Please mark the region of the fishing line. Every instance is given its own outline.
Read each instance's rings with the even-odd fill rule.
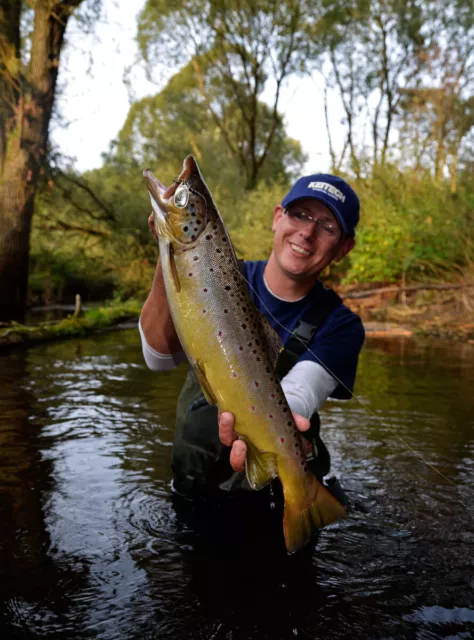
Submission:
[[[433,464],[429,462],[387,424],[374,413],[366,403],[349,389],[320,359],[296,334],[285,327],[270,311],[251,283],[246,278],[233,264],[232,268],[239,273],[240,277],[245,281],[247,285],[254,293],[257,298],[265,309],[269,316],[283,329],[289,333],[301,343],[312,355],[320,364],[324,369],[328,371],[340,385],[352,395],[367,412],[368,414],[372,416],[396,438],[410,451],[430,468],[434,471],[442,478],[450,484],[457,487],[456,483],[446,476],[440,471]],[[461,499],[461,504],[467,507]]]

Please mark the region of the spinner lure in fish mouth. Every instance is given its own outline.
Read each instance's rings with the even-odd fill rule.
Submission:
[[[153,210],[156,230],[159,236],[164,237],[179,245],[188,245],[194,243],[204,230],[208,222],[208,205],[206,196],[202,191],[206,189],[199,171],[193,157],[188,156],[183,163],[183,171],[170,187],[166,188],[149,170],[145,170],[143,174],[148,188]],[[197,182],[197,187],[202,185],[202,189],[197,189],[193,183]]]

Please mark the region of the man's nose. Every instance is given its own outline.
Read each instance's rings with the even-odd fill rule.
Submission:
[[[319,227],[316,221],[308,221],[308,223],[303,227],[299,230],[302,237],[307,238],[311,238],[317,235],[317,233],[319,229]]]

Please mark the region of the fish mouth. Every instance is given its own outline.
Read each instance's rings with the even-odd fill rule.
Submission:
[[[179,185],[183,182],[189,183],[195,179],[202,179],[198,166],[193,156],[189,155],[183,160],[183,168],[180,174],[173,184],[167,187],[157,179],[149,169],[143,170],[143,176],[147,185],[151,201],[152,207],[154,212],[161,221],[165,222],[169,209],[169,203]]]

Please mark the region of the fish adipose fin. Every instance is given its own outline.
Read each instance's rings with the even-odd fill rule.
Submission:
[[[293,553],[304,546],[308,542],[316,528],[321,528],[348,514],[342,504],[314,477],[306,494],[307,498],[304,502],[295,502],[285,495],[285,502],[283,526],[286,546],[289,553]]]
[[[270,324],[263,314],[259,312],[261,322],[263,330],[267,345],[267,352],[272,363],[275,369],[281,351],[283,350],[283,346],[280,337]]]
[[[247,479],[252,489],[259,490],[265,486],[274,478],[278,476],[277,456],[272,453],[264,452],[260,451],[245,438],[240,438],[247,444],[246,467],[246,471]]]
[[[205,375],[205,369],[203,363],[200,361],[195,361],[193,365],[194,370],[197,378],[207,402],[211,405],[216,405],[217,403],[210,386]]]
[[[172,277],[176,292],[179,293],[181,290],[181,286],[179,277],[176,264],[174,253],[175,253],[174,248],[172,243],[169,243],[169,257],[170,269]]]

